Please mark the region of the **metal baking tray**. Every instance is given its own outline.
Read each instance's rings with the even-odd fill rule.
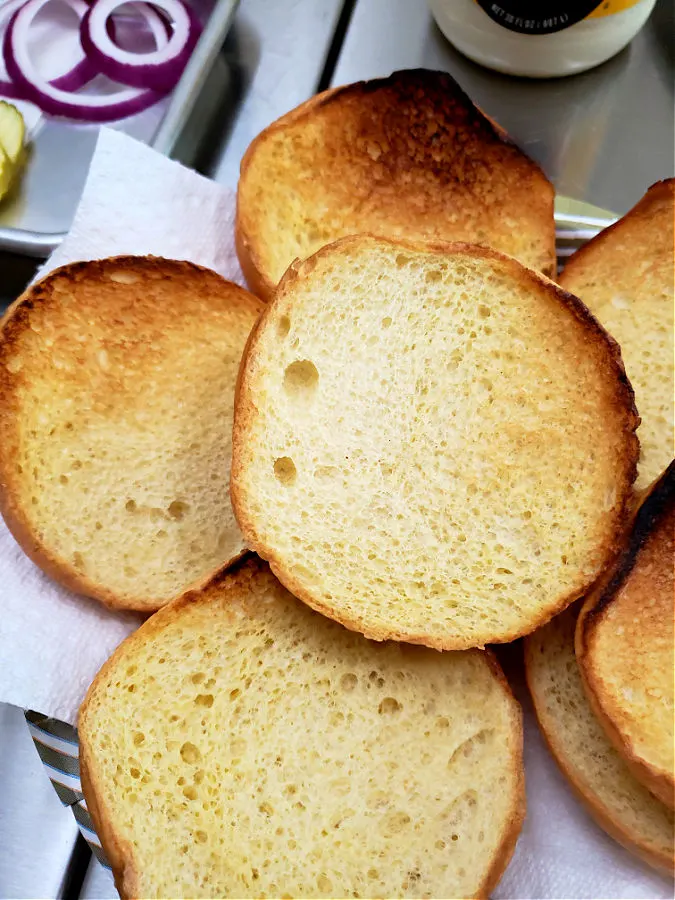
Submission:
[[[42,117],[31,136],[30,157],[18,189],[0,208],[0,250],[45,259],[61,241],[68,230],[81,195],[98,134],[98,126],[67,123]],[[214,114],[224,100],[229,86],[229,73],[224,57],[220,52],[232,22],[239,0],[216,0],[199,41],[181,78],[168,100],[112,127],[118,127],[162,153],[189,165],[194,164],[214,119]]]

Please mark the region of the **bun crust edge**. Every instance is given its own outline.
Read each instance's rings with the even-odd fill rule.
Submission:
[[[661,520],[675,501],[675,460],[647,491],[642,504],[635,513],[632,530],[625,548],[608,572],[590,593],[583,605],[577,623],[575,637],[575,649],[583,683],[594,713],[602,724],[606,733],[638,780],[643,784],[662,802],[671,809],[675,809],[675,792],[674,773],[664,773],[645,762],[635,751],[630,741],[622,734],[606,711],[600,699],[602,687],[601,678],[595,670],[591,658],[592,650],[598,627],[602,622],[621,587],[625,584],[637,562],[639,554],[652,530]]]
[[[152,613],[170,601],[159,602],[147,597],[121,597],[115,592],[98,583],[77,570],[64,558],[50,549],[37,537],[20,500],[21,490],[13,462],[18,450],[17,432],[10,422],[11,415],[7,413],[11,392],[4,363],[7,351],[13,348],[18,337],[27,324],[29,313],[46,300],[51,282],[54,278],[74,275],[92,266],[106,264],[119,264],[127,268],[155,266],[168,263],[193,274],[206,273],[210,276],[222,277],[204,267],[187,261],[166,260],[161,257],[121,255],[103,259],[70,263],[55,269],[34,285],[29,286],[8,308],[0,319],[0,514],[10,532],[24,553],[49,577],[76,594],[99,601],[108,609]],[[243,550],[185,588],[177,596],[186,592],[199,589],[208,583],[222,566],[226,568],[236,563],[247,552]],[[225,282],[248,302],[258,301],[248,291],[231,282]],[[259,314],[262,307],[255,306]]]
[[[395,87],[398,81],[417,78],[428,83],[441,77],[466,106],[476,112],[484,121],[495,142],[505,146],[518,153],[540,177],[542,184],[549,188],[551,206],[554,199],[555,189],[540,166],[522,151],[504,128],[475,104],[456,81],[446,72],[418,68],[394,71],[389,76],[365,80],[328,89],[310,98],[274,121],[252,140],[241,160],[235,219],[235,246],[240,264],[250,290],[265,302],[269,301],[278,285],[266,274],[264,264],[256,250],[251,235],[252,228],[246,221],[241,202],[241,185],[247,175],[258,146],[273,135],[343,96],[360,96],[364,97],[383,88]],[[554,276],[556,264],[555,224],[552,215],[547,240],[549,245],[550,271],[546,270],[546,275]]]
[[[659,180],[649,187],[645,194],[627,213],[612,224],[605,228],[574,252],[560,274],[560,283],[564,286],[571,273],[575,273],[578,268],[583,269],[586,263],[587,256],[594,254],[598,246],[602,246],[617,233],[623,231],[626,223],[632,224],[635,219],[649,218],[654,208],[663,203],[672,203],[675,198],[675,178]]]
[[[536,651],[532,635],[524,641],[525,676],[540,732],[551,755],[569,783],[575,795],[602,829],[623,847],[640,858],[646,863],[667,875],[675,874],[675,855],[658,852],[635,840],[634,835],[611,817],[603,805],[597,801],[591,793],[584,789],[583,783],[577,778],[574,768],[568,764],[566,756],[559,752],[545,727],[539,704],[536,699],[538,695],[534,685],[534,678],[532,660]]]

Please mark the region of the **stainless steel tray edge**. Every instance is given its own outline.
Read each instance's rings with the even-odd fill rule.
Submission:
[[[171,155],[185,123],[193,103],[202,89],[230,28],[240,0],[217,0],[206,27],[172,96],[167,110],[151,143],[152,148],[165,155]]]

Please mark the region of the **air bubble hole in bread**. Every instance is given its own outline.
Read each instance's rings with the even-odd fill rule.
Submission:
[[[578,300],[508,257],[472,246],[417,244],[360,236],[335,242],[289,270],[253,334],[241,369],[234,424],[232,490],[235,513],[249,545],[265,558],[286,587],[316,609],[373,638],[406,640],[448,650],[511,640],[534,629],[586,590],[616,549],[635,472],[637,418],[617,348]]]
[[[511,856],[524,814],[521,713],[493,657],[477,650],[448,655],[404,645],[372,643],[315,613],[285,591],[262,562],[254,560],[158,612],[120,647],[92,685],[79,719],[82,782],[87,803],[123,897],[487,897]]]

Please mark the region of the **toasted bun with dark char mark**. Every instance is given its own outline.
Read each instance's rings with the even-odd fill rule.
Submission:
[[[577,624],[576,651],[589,699],[607,733],[636,776],[657,797],[672,809],[674,805],[675,772],[674,713],[674,645],[675,467],[674,461],[648,493],[637,513],[626,547],[611,572],[585,602]]]
[[[387,77],[336,88],[319,94],[270,125],[253,141],[242,160],[237,202],[236,241],[240,263],[252,290],[266,300],[294,258],[305,259],[325,244],[346,235],[365,232],[392,238],[462,241],[493,247],[550,276],[555,268],[554,190],[539,166],[518,149],[503,130],[480,111],[447,73],[419,69],[396,72]]]

